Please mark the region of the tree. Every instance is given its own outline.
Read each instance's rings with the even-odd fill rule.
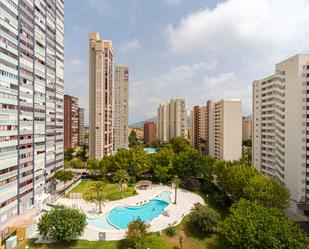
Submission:
[[[147,245],[147,239],[148,231],[149,226],[147,225],[139,219],[133,221],[128,225],[128,229],[126,233],[126,238],[130,245],[137,249],[145,249]]]
[[[85,144],[79,151],[78,149],[76,156],[82,160],[84,162],[86,162],[88,158],[89,145],[87,145]]]
[[[287,188],[281,183],[275,179],[271,179],[263,175],[259,174],[251,179],[249,183],[244,189],[244,198],[252,201],[256,200],[263,205],[270,207],[275,207],[280,209],[284,209],[289,206],[290,198],[290,194]]]
[[[119,183],[120,185],[120,187],[121,193],[123,189],[122,188],[123,183],[127,183],[125,182],[129,181],[130,177],[127,171],[123,169],[119,169],[121,170],[117,170],[115,176],[113,178],[114,181]]]
[[[206,163],[206,159],[200,152],[195,149],[191,148],[188,148],[187,150],[179,152],[175,157],[173,164],[173,170],[176,175],[178,175],[182,180],[185,176],[202,177],[207,172],[206,167],[208,166]]]
[[[252,178],[258,174],[259,174],[255,169],[249,166],[238,163],[233,163],[221,161],[215,162],[215,173],[217,176],[217,180],[219,184],[224,190],[224,191],[232,196],[234,200],[238,200],[244,196],[244,191],[245,187],[249,185]]]
[[[97,159],[93,158],[92,159],[88,159],[87,162],[87,167],[91,170],[89,171],[96,172],[94,171],[98,170],[99,166],[99,161]]]
[[[133,129],[132,129],[129,136],[129,147],[131,147],[136,146],[138,142],[137,139],[137,135],[135,130]]]
[[[86,220],[86,216],[81,210],[64,206],[56,206],[50,211],[43,213],[39,220],[38,225],[38,230],[40,235],[44,238],[48,238],[54,241],[59,242],[66,240],[67,241],[75,239],[82,235],[85,228],[87,224]]]
[[[97,202],[99,206],[99,213],[102,213],[102,204],[105,200],[105,196],[104,196],[103,192],[105,188],[105,183],[101,181],[96,181],[98,182],[93,183],[91,187],[91,191],[92,190],[96,192],[96,195],[91,199]]]
[[[56,179],[62,182],[64,182],[64,186],[66,186],[66,182],[71,180],[74,178],[74,174],[71,171],[59,170],[57,172],[56,170],[55,177]]]
[[[181,183],[181,180],[180,179],[177,175],[173,178],[172,183],[173,187],[174,185],[175,193],[175,197],[174,204],[177,204],[177,190],[179,187]]]
[[[191,191],[197,190],[200,186],[201,185],[199,181],[199,180],[194,177],[190,176],[186,176],[185,178],[184,176],[183,182],[183,186],[187,189]]]
[[[69,161],[69,165],[73,168],[78,168],[76,169],[84,168],[84,163],[78,158],[73,158],[73,159]]]
[[[148,172],[149,172],[151,164],[149,154],[142,148],[138,146],[134,146],[136,147],[133,147],[129,150],[131,154],[131,159],[129,169],[131,174],[132,174],[139,177]]]
[[[170,179],[170,172],[172,171],[173,167],[173,161],[175,157],[175,155],[174,151],[170,148],[162,148],[157,151],[157,153],[150,155],[152,156],[152,160],[151,164],[156,177],[161,181],[159,182],[167,183]]]
[[[265,207],[257,202],[253,202],[242,199],[237,203],[233,204],[230,210],[231,214],[220,224],[221,232],[229,247],[227,248],[250,249],[267,249],[269,248],[280,249],[284,248],[289,249],[295,249],[293,248],[303,249],[307,248],[307,239],[298,225],[290,220],[283,214],[281,210],[274,208]]]
[[[69,161],[73,159],[73,155],[75,151],[75,149],[71,147],[72,148],[69,148],[65,150],[64,151],[64,159],[65,161]]]
[[[220,220],[220,215],[213,209],[206,206],[204,206],[198,203],[199,204],[195,204],[195,205],[191,212],[189,217],[191,225],[198,228],[201,231],[205,233],[212,232],[219,222]]]
[[[177,137],[172,139],[171,139],[170,143],[172,146],[172,148],[176,154],[177,153],[183,152],[192,147],[190,145],[189,143],[185,138],[181,137]]]

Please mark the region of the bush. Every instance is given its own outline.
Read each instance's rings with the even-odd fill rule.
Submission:
[[[195,205],[191,212],[190,217],[189,215],[191,225],[198,228],[201,231],[205,233],[212,232],[217,225],[220,220],[220,215],[213,209],[206,206],[204,206],[200,204],[195,204]]]
[[[184,176],[183,184],[185,188],[189,190],[194,191],[198,189],[199,189],[200,185],[201,185],[199,181],[195,178],[191,176],[186,176],[185,178]]]
[[[171,237],[175,236],[176,232],[176,231],[175,227],[168,227],[166,230],[166,234],[170,237]]]
[[[126,238],[130,246],[137,249],[144,249],[146,246],[147,245],[148,229],[149,226],[147,225],[139,219],[133,221],[128,225],[128,229],[126,233]]]
[[[50,211],[43,214],[39,220],[38,227],[39,234],[45,238],[49,238],[54,241],[58,242],[66,240],[67,241],[75,239],[82,235],[85,228],[87,224],[86,221],[86,216],[81,210],[64,206],[56,206]]]

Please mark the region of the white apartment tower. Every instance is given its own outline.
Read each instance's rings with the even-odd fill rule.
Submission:
[[[240,100],[223,100],[216,102],[209,100],[205,106],[195,106],[191,112],[190,127],[190,137],[191,145],[196,149],[202,152],[203,154],[211,156],[215,158],[229,161],[240,160],[242,153],[242,104]]]
[[[276,178],[286,185],[291,193],[291,197],[295,202],[308,204],[309,196],[309,127],[309,116],[308,112],[309,108],[309,54],[298,54],[279,63],[276,66],[275,74],[260,80],[253,81],[253,166],[262,172]]]
[[[0,34],[0,236],[4,234],[6,224],[17,215],[22,213],[30,208],[40,205],[48,195],[46,195],[55,189],[54,175],[56,170],[63,167],[63,87],[64,79],[63,75],[64,69],[64,0],[13,0],[5,1],[1,0],[0,25],[1,29]]]
[[[241,100],[222,100],[215,103],[214,117],[215,129],[214,127],[214,154],[209,155],[219,159],[223,159],[227,161],[232,161],[241,159],[242,153],[242,104]],[[213,145],[209,145],[212,147]]]
[[[114,90],[114,152],[121,148],[129,148],[128,139],[128,94],[129,70],[127,66],[119,65],[115,65],[115,74],[114,76],[115,80],[114,85],[115,83]]]
[[[186,114],[185,99],[171,99],[169,103],[164,104],[160,104],[157,110],[157,129],[158,139],[163,142],[167,142],[176,137],[182,137],[186,138]]]
[[[89,36],[89,157],[98,159],[99,161],[105,155],[112,154],[113,150],[113,85],[114,57],[112,43],[110,40],[101,40],[99,33],[93,32]]]

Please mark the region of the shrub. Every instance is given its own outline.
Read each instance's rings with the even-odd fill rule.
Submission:
[[[128,225],[128,229],[126,233],[126,238],[130,246],[131,246],[137,249],[143,249],[146,247],[147,243],[148,228],[149,226],[147,225],[139,219],[133,221]]]
[[[38,226],[39,234],[45,238],[49,238],[57,242],[66,240],[67,241],[75,239],[82,235],[85,228],[87,224],[86,221],[86,216],[81,210],[64,206],[56,206],[50,211],[43,214],[39,220]]]
[[[170,237],[171,237],[175,236],[176,232],[176,231],[175,227],[168,227],[166,230],[166,234]]]
[[[184,176],[183,183],[184,187],[189,190],[194,190],[192,191],[199,189],[200,185],[201,185],[199,181],[200,180],[198,180],[194,177],[190,176],[186,176],[185,178]]]
[[[220,215],[213,209],[206,206],[204,206],[200,204],[195,204],[194,208],[193,208],[189,217],[190,217],[190,224],[196,227],[201,231],[205,233],[212,232],[217,225],[220,220]]]

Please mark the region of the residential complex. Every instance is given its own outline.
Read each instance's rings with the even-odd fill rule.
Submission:
[[[190,141],[192,146],[202,152],[203,154],[211,156],[218,159],[223,159],[228,161],[239,160],[242,154],[242,104],[240,100],[223,100],[216,102],[209,100],[205,106],[195,106],[191,112],[190,131]]]
[[[114,86],[114,152],[121,148],[127,149],[129,147],[128,134],[128,108],[129,104],[128,101],[128,90],[129,74],[129,70],[127,66],[119,65],[115,65]]]
[[[0,235],[5,234],[5,229],[10,220],[30,208],[34,209],[49,197],[45,193],[51,193],[55,189],[54,172],[63,167],[63,106],[64,36],[64,0],[54,0],[36,1],[32,0],[22,1],[10,1],[1,1],[0,32],[0,160]]]
[[[84,146],[85,142],[85,137],[84,120],[84,109],[82,108],[78,108],[78,138],[77,145],[80,146]]]
[[[242,117],[242,139],[244,140],[251,139],[252,137],[252,117],[250,116],[248,117]]]
[[[276,65],[274,74],[268,77],[253,82],[253,164],[259,171],[276,178],[286,185],[290,191],[292,200],[298,203],[302,203],[309,204],[309,182],[308,178],[309,166],[309,117],[308,113],[309,107],[309,54],[298,54],[281,62]]]
[[[159,140],[163,142],[167,142],[176,137],[187,137],[186,126],[186,114],[185,99],[171,99],[169,103],[164,104],[160,104],[157,110],[157,136]]]
[[[66,95],[64,95],[64,149],[67,149],[76,146],[78,142],[78,113],[78,98],[72,96]]]
[[[113,83],[114,57],[112,43],[110,40],[101,40],[99,33],[93,32],[89,34],[89,157],[98,159],[99,160],[105,155],[112,154],[113,150]]]
[[[156,140],[157,136],[157,127],[155,122],[147,121],[144,124],[144,143],[146,144],[150,144],[154,141]]]

